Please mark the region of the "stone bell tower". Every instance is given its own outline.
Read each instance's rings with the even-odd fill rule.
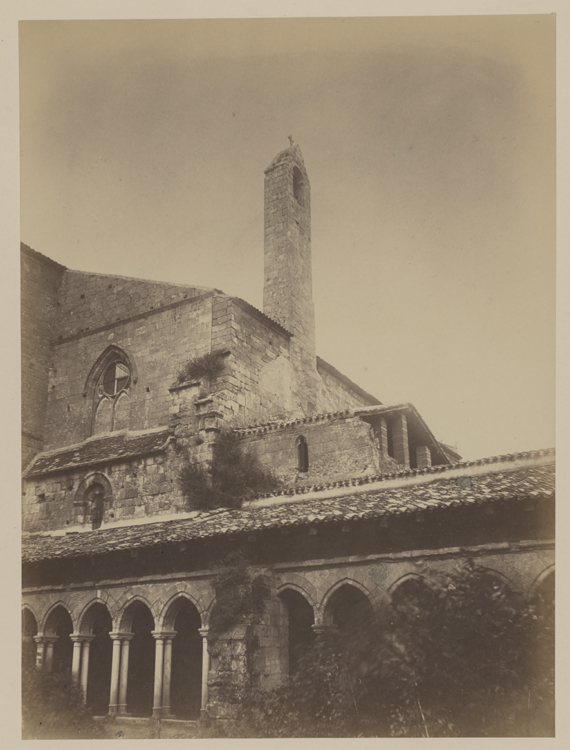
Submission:
[[[263,304],[265,314],[278,322],[293,334],[291,345],[291,358],[293,365],[299,367],[313,379],[316,374],[315,323],[312,290],[310,186],[301,151],[298,145],[294,145],[291,138],[291,146],[277,155],[265,171],[264,230],[264,272],[265,276]]]

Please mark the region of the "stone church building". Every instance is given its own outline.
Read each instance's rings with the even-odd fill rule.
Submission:
[[[294,145],[278,154],[265,171],[263,311],[218,290],[71,270],[22,245],[23,511],[23,658],[44,669],[69,671],[95,715],[195,718],[232,716],[241,687],[254,672],[259,686],[273,688],[295,671],[299,654],[326,630],[347,631],[354,627],[354,611],[376,612],[395,594],[466,562],[492,570],[525,598],[551,588],[554,580],[554,451],[544,450],[464,462],[452,448],[438,441],[412,403],[384,404],[316,355],[311,270],[311,197],[309,179],[299,147]],[[276,490],[247,500],[240,508],[197,509],[178,481],[183,459],[206,466],[218,435],[231,429],[242,445],[281,481]],[[220,634],[214,649],[208,637],[220,567],[237,552],[266,583],[270,593],[258,618]],[[209,359],[218,363],[218,371],[193,378],[186,364]]]

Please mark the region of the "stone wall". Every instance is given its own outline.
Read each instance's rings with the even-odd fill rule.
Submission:
[[[55,326],[58,292],[65,271],[64,267],[22,245],[21,264],[21,322],[22,350],[22,430],[23,466],[27,465],[36,454],[43,449],[44,428],[47,400],[49,369],[52,365],[53,350],[52,343],[55,337]]]
[[[96,482],[106,487],[102,528],[108,523],[185,510],[186,505],[176,483],[176,471],[177,459],[174,447],[169,446],[165,453],[109,463],[102,470],[97,467],[86,467],[53,473],[26,481],[22,500],[23,512],[23,525],[26,531],[33,532],[61,529],[69,531],[91,529],[90,509],[81,503],[86,484]]]
[[[435,550],[418,549],[411,551],[347,557],[327,560],[311,559],[296,563],[276,563],[270,570],[260,565],[258,572],[272,577],[272,594],[264,616],[257,622],[235,627],[219,640],[219,656],[212,660],[208,681],[210,690],[209,711],[212,718],[227,718],[235,713],[242,690],[250,681],[249,669],[253,672],[253,681],[269,689],[286,678],[287,635],[285,617],[278,597],[289,588],[302,595],[313,609],[316,627],[329,625],[331,596],[342,586],[352,586],[365,596],[376,611],[382,608],[398,585],[411,577],[430,581],[465,564],[486,568],[506,580],[511,588],[529,600],[544,577],[554,570],[554,546],[552,542],[529,541],[509,544],[501,543]],[[213,571],[204,570],[188,574],[177,573],[151,576],[142,581],[131,579],[98,580],[96,589],[92,583],[52,585],[24,590],[24,603],[37,623],[38,633],[45,633],[49,614],[56,605],[62,605],[70,613],[74,633],[89,633],[85,615],[90,605],[98,601],[107,607],[116,631],[123,627],[125,610],[136,600],[146,603],[152,615],[156,632],[164,628],[169,610],[179,596],[187,597],[196,607],[203,627],[207,627],[214,602]]]
[[[333,367],[319,358],[317,360],[317,370],[321,380],[329,402],[333,404],[332,409],[355,409],[380,403],[377,399],[367,394],[355,384],[351,382]]]
[[[216,392],[217,400],[228,422],[233,425],[246,425],[275,414],[283,414],[293,409],[294,400],[291,391],[291,364],[289,358],[289,337],[279,327],[275,326],[247,304],[226,296],[216,296],[213,303],[212,350],[219,351],[229,350],[230,354],[225,373],[220,377]]]
[[[207,297],[179,305],[172,309],[151,312],[146,316],[117,321],[112,328],[92,333],[84,333],[57,345],[55,349],[54,366],[50,375],[46,430],[46,450],[82,441],[92,434],[94,402],[85,396],[87,378],[95,362],[110,344],[125,350],[135,363],[138,377],[136,382],[132,381],[129,390],[129,415],[128,426],[130,430],[141,430],[168,424],[172,400],[169,388],[176,379],[177,373],[189,359],[210,351],[212,315],[212,297]]]
[[[256,452],[264,466],[271,469],[288,484],[312,484],[336,481],[367,473],[373,474],[397,470],[399,466],[391,459],[379,455],[378,442],[370,425],[356,417],[332,417],[325,420],[300,420],[294,424],[245,433],[242,439],[244,444]],[[305,437],[308,448],[308,471],[299,471],[297,441],[300,436]]]
[[[58,310],[58,336],[65,338],[123,320],[132,316],[154,311],[162,307],[212,292],[208,289],[111,275],[89,273],[67,270],[61,286]]]

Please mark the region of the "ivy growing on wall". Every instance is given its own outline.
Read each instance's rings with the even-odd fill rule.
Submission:
[[[261,493],[270,492],[278,488],[280,483],[273,473],[264,469],[256,455],[242,446],[237,435],[230,430],[225,430],[220,434],[213,447],[212,459],[204,465],[189,457],[185,458],[179,471],[178,478],[179,485],[188,503],[189,508],[202,510],[222,507],[240,508],[244,501],[252,498]]]
[[[215,594],[215,605],[210,618],[208,638],[210,650],[214,648],[220,636],[230,631],[236,626],[242,624],[252,625],[258,623],[270,595],[270,591],[262,576],[253,572],[242,556],[237,553],[225,559],[225,564],[216,577],[213,583]]]

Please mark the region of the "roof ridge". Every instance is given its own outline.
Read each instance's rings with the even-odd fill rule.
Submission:
[[[328,412],[322,412],[317,414],[289,419],[282,420],[278,418],[264,422],[255,423],[242,427],[238,427],[234,428],[234,432],[239,433],[245,433],[251,431],[268,431],[276,426],[283,427],[303,423],[307,424],[316,421],[320,421],[329,418],[344,416],[357,416],[352,409],[345,409]]]
[[[382,413],[397,409],[412,408],[417,411],[410,402],[400,402],[396,404],[380,404],[350,409],[341,409],[333,411],[328,411],[301,417],[296,417],[289,419],[270,419],[264,422],[252,423],[243,427],[239,427],[234,428],[234,432],[242,432],[259,430],[265,428],[269,429],[273,427],[278,423],[283,427],[304,422],[305,423],[317,420],[323,420],[329,418],[341,416],[356,416],[374,414],[375,412]]]

